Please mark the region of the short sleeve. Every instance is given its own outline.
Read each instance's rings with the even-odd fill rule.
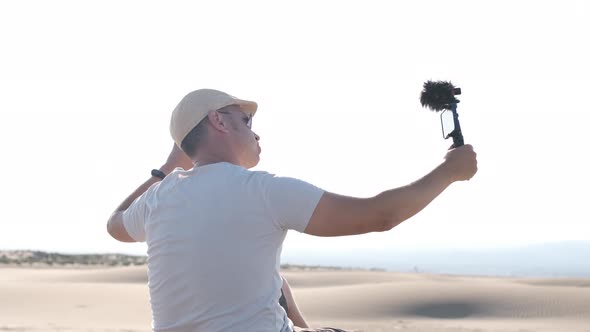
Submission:
[[[266,204],[274,221],[283,230],[292,229],[301,232],[305,230],[314,211],[318,203],[324,192],[324,190],[306,182],[298,179],[286,177],[279,177],[269,174],[265,182],[265,196]]]
[[[145,193],[140,196],[134,200],[134,201],[123,213],[122,217],[124,226],[128,234],[136,241],[141,242],[145,242],[145,220],[147,207],[145,202],[147,194]]]

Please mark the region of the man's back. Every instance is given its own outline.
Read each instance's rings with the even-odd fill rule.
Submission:
[[[226,331],[230,330],[257,331],[291,331],[291,324],[278,302],[282,282],[279,273],[281,247],[288,229],[304,230],[323,191],[306,183],[294,179],[278,178],[264,172],[252,172],[229,163],[216,163],[195,168],[189,171],[175,171],[136,200],[125,213],[125,225],[131,237],[148,243],[149,284],[155,331]]]

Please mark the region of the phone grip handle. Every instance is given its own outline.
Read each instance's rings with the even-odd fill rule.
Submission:
[[[457,133],[452,135],[453,141],[453,146],[456,148],[464,145],[464,141],[463,136],[461,132],[457,132]]]
[[[456,109],[457,107],[456,103],[452,103],[451,108],[453,115],[455,130],[452,134],[453,140],[453,146],[456,148],[464,145],[464,141],[460,125],[458,113]]]

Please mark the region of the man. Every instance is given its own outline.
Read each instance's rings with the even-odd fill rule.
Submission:
[[[297,330],[279,303],[282,281],[279,272],[282,243],[289,229],[317,236],[338,236],[387,231],[419,212],[453,182],[470,179],[477,171],[476,155],[470,145],[448,151],[442,163],[422,178],[406,186],[386,191],[369,198],[354,198],[331,193],[298,179],[279,177],[265,172],[248,170],[260,162],[260,137],[251,130],[252,119],[257,110],[256,102],[238,99],[220,91],[205,89],[191,92],[184,97],[172,113],[170,132],[176,144],[182,151],[175,147],[161,169],[152,172],[153,177],[142,185],[119,206],[109,219],[108,232],[119,241],[146,241],[148,246],[148,272],[154,331],[266,331],[281,332]],[[189,159],[195,166],[187,171],[181,169],[189,166]]]

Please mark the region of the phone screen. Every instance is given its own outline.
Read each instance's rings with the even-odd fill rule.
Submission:
[[[449,110],[446,110],[442,112],[441,117],[441,124],[442,126],[443,136],[445,139],[449,138],[451,134],[455,131],[455,126],[453,112]]]

